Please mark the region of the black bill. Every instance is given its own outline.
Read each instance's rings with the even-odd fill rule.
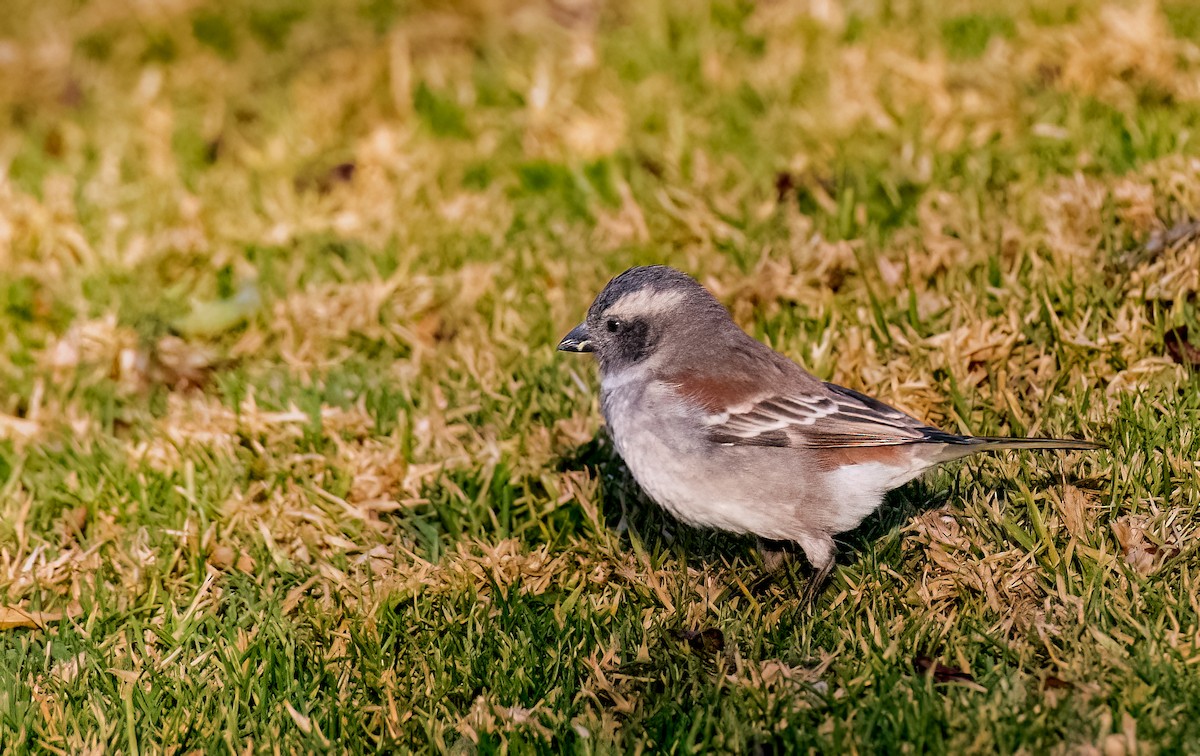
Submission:
[[[591,343],[589,334],[586,323],[581,323],[567,334],[560,342],[557,348],[560,351],[581,352],[590,352],[594,351]]]

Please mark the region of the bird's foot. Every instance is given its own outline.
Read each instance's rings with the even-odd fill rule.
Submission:
[[[802,601],[810,609],[815,611],[816,604],[829,583],[836,565],[835,560],[831,560],[821,568],[815,568],[804,591]]]

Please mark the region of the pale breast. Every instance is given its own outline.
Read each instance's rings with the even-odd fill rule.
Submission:
[[[622,385],[602,391],[602,408],[614,446],[639,485],[654,501],[685,521],[693,521],[688,515],[691,492],[688,484],[687,455],[671,431],[679,432],[680,417],[676,417],[653,396],[648,383]]]
[[[779,539],[791,538],[795,523],[797,482],[793,476],[784,476],[789,482],[780,488],[760,486],[762,475],[740,476],[746,465],[762,461],[780,472],[778,463],[786,450],[774,450],[775,462],[767,459],[771,452],[759,448],[752,456],[740,450],[717,449],[705,438],[703,428],[689,410],[658,384],[628,382],[623,384],[602,386],[601,404],[615,447],[639,485],[649,497],[681,521],[692,525]]]

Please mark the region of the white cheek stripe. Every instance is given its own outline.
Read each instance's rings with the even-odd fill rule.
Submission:
[[[657,291],[650,289],[639,289],[622,297],[611,307],[607,310],[606,314],[618,317],[632,318],[640,316],[653,316],[673,310],[683,301],[686,292],[669,290]]]

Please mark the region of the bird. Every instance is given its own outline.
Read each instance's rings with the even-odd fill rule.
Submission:
[[[611,280],[595,298],[582,322],[559,341],[558,351],[594,354],[599,369],[601,409],[614,447],[640,488],[662,508],[687,525],[757,536],[763,564],[771,573],[787,562],[791,548],[801,549],[812,569],[806,597],[814,602],[836,565],[836,535],[853,529],[883,504],[885,494],[938,465],[977,453],[1009,449],[1094,450],[1102,445],[1075,439],[966,436],[943,431],[863,393],[818,379],[794,361],[742,331],[718,299],[689,275],[665,265],[632,267]]]

